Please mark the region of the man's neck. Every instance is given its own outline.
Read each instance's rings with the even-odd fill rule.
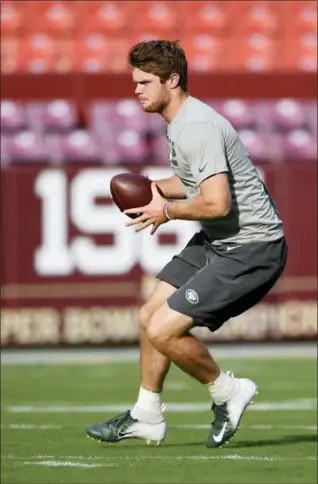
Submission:
[[[170,124],[174,118],[175,118],[185,101],[189,98],[189,94],[187,93],[182,93],[180,96],[172,98],[169,104],[163,111],[161,114],[162,116],[168,124]]]

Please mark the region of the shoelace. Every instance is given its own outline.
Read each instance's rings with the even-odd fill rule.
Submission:
[[[213,411],[215,415],[215,419],[214,421],[219,418],[227,420],[228,419],[228,415],[226,407],[226,404],[218,405],[217,406],[214,402],[212,405],[212,411]]]
[[[125,413],[121,414],[120,414],[109,420],[103,423],[107,424],[112,423],[112,424],[116,424],[116,426],[118,426],[123,422],[124,422],[126,418],[130,415],[130,411],[128,409]]]

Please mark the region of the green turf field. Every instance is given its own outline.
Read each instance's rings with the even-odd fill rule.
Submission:
[[[221,360],[223,370],[232,370],[239,376],[249,376],[258,383],[260,392],[255,405],[246,412],[240,430],[228,446],[221,449],[206,449],[204,445],[212,415],[209,411],[209,400],[205,389],[173,366],[167,381],[164,398],[167,407],[166,414],[169,429],[167,441],[161,446],[148,446],[140,441],[124,441],[114,445],[96,443],[85,436],[85,425],[114,416],[134,401],[138,387],[138,363],[125,363],[38,365],[6,365],[2,367],[2,449],[2,484],[34,483],[135,483],[245,483],[303,483],[317,483],[317,418],[316,409],[317,383],[316,361],[312,359],[279,360],[253,359]]]

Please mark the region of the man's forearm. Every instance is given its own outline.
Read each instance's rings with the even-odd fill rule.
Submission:
[[[200,193],[191,199],[185,201],[177,202],[170,202],[167,208],[169,218],[173,219],[190,220],[197,221],[223,217],[227,215],[229,211],[227,208],[225,208],[218,203],[210,202],[208,204]]]
[[[177,176],[173,175],[171,177],[159,180],[155,180],[155,183],[158,185],[166,199],[182,199],[186,198],[186,197],[183,185],[181,181]]]

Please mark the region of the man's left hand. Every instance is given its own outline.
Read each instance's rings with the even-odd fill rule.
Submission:
[[[147,205],[143,207],[128,209],[123,212],[126,214],[140,214],[138,217],[126,223],[126,226],[138,225],[137,226],[134,231],[138,232],[144,229],[150,225],[153,225],[151,232],[151,236],[155,233],[159,226],[167,222],[168,220],[164,213],[164,206],[167,200],[161,196],[157,188],[156,183],[153,182],[151,185],[152,194],[152,198],[151,202]]]

